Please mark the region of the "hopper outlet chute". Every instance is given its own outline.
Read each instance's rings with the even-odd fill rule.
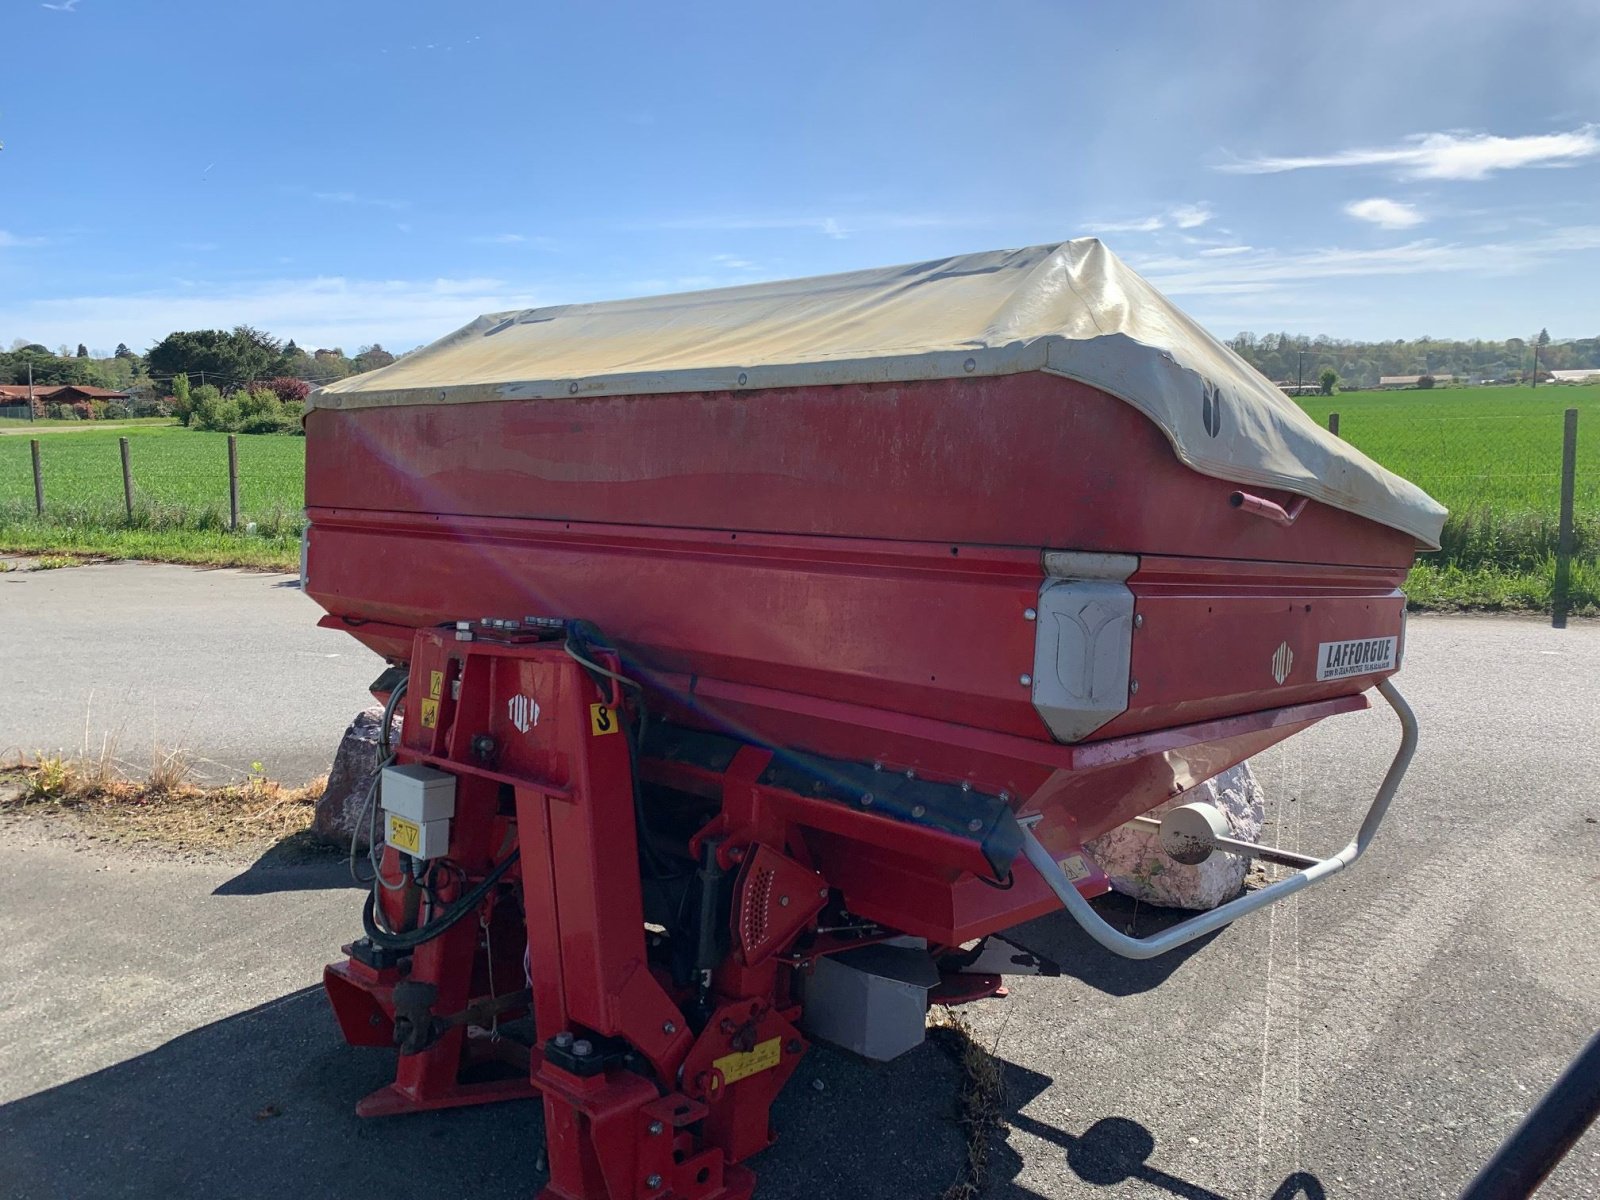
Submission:
[[[1044,558],[1046,578],[1040,589],[1037,610],[1032,696],[1035,709],[1058,742],[1081,741],[1128,709],[1131,652],[1134,623],[1134,597],[1125,580],[1138,568],[1137,556],[1099,553],[1047,552]]]

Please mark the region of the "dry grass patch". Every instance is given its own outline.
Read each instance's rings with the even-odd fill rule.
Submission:
[[[119,841],[158,844],[177,850],[209,852],[260,847],[303,834],[309,827],[326,779],[291,789],[256,774],[241,783],[207,788],[191,782],[188,758],[179,751],[156,752],[150,773],[143,779],[129,779],[116,770],[109,752],[72,758],[47,754],[18,762],[5,771],[15,785],[13,794],[0,799],[0,808],[17,813],[64,818],[87,833]]]
[[[999,1062],[973,1038],[970,1025],[952,1009],[942,1007],[929,1015],[929,1037],[955,1061],[960,1071],[956,1120],[965,1133],[967,1153],[956,1178],[942,1194],[940,1200],[977,1200],[987,1186],[993,1142],[1006,1131],[1004,1078]]]

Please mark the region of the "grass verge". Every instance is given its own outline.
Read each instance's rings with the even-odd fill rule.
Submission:
[[[296,838],[305,841],[325,779],[292,789],[260,776],[222,787],[202,787],[190,781],[188,760],[181,752],[158,752],[146,778],[130,780],[118,772],[109,753],[77,757],[45,756],[19,761],[0,771],[0,797],[0,812],[65,820],[88,835],[125,844],[142,843],[182,851],[209,853],[254,849]]]

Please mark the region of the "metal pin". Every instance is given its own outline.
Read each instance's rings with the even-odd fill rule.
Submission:
[[[1019,681],[1022,686],[1031,686],[1033,680],[1031,674],[1023,674],[1019,677]]]
[[[1034,621],[1037,617],[1037,613],[1035,609],[1030,607],[1024,610],[1024,619],[1028,621]]]
[[[1136,694],[1139,690],[1139,682],[1136,678],[1130,681],[1129,688],[1130,694]]]
[[[1144,616],[1141,614],[1136,614],[1134,618],[1134,624],[1135,628],[1140,628],[1144,623]]]
[[[780,906],[787,907],[790,902],[790,898],[786,895],[782,895],[779,899]]]

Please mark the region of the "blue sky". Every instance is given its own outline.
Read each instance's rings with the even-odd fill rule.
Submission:
[[[309,346],[418,345],[485,311],[813,274],[1096,234],[1221,337],[1245,329],[1373,338],[1600,334],[1600,5],[1590,1],[1055,3],[568,4],[447,2],[191,3],[186,0],[0,0],[0,347],[15,339],[142,349],[173,329],[255,324]]]

